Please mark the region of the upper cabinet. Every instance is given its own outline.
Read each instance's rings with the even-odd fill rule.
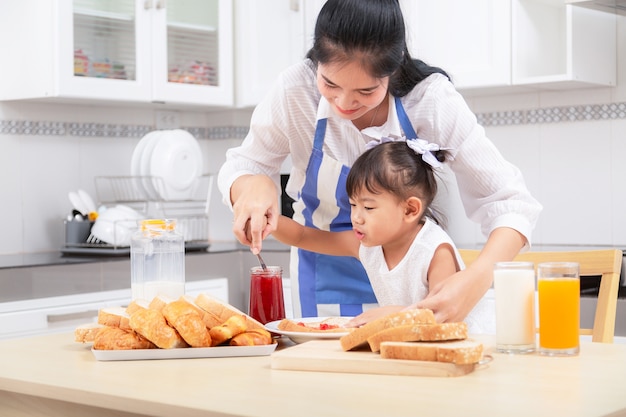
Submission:
[[[83,99],[133,103],[162,103],[175,106],[231,106],[233,102],[233,72],[232,5],[228,0],[59,0],[21,0],[17,2],[6,2],[0,15],[0,23],[4,36],[0,42],[3,62],[0,66],[0,100],[32,99],[53,99],[61,101]]]
[[[237,107],[251,107],[256,105],[270,89],[281,72],[291,65],[303,60],[307,52],[312,46],[314,26],[317,15],[325,0],[274,0],[270,1],[248,0],[234,0],[235,28],[235,103]]]
[[[616,28],[617,20],[614,14],[569,5],[561,0],[417,0],[401,0],[406,20],[410,52],[414,56],[448,71],[458,89],[467,95],[511,92],[529,90],[552,90],[599,86],[614,86],[616,82]]]

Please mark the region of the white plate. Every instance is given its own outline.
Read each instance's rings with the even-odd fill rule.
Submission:
[[[149,157],[151,154],[156,142],[161,136],[162,131],[152,131],[144,136],[135,147],[131,160],[131,175],[134,177],[138,177],[149,176],[148,169]],[[158,197],[153,187],[152,183],[149,179],[145,179],[137,183],[142,188],[148,199],[152,200]]]
[[[187,131],[179,129],[165,132],[156,144],[150,155],[149,174],[153,177],[162,179],[162,181],[153,181],[156,191],[166,200],[176,200],[189,199],[193,190],[193,186],[202,173],[202,152],[197,140]]]
[[[187,348],[165,349],[143,349],[121,350],[96,350],[92,348],[91,350],[97,360],[102,361],[150,360],[165,359],[215,358],[232,357],[257,356],[268,356],[276,349],[277,343],[270,344],[272,345],[250,346],[221,346],[206,348]]]
[[[349,333],[349,331],[343,332],[296,332],[280,330],[278,328],[279,320],[265,324],[266,329],[274,333],[286,336],[295,343],[303,343],[311,340],[332,339],[337,339]],[[309,322],[320,322],[330,317],[309,317],[305,318],[292,319],[293,321],[306,323]],[[350,319],[354,317],[343,317],[342,318]]]

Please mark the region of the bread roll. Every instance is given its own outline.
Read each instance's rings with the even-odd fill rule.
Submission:
[[[179,300],[183,300],[196,310],[202,319],[207,329],[217,326],[223,323],[226,320],[221,320],[220,317],[213,313],[202,308],[196,303],[194,298],[187,295],[183,295]]]
[[[483,351],[483,345],[474,339],[464,339],[466,340],[442,342],[382,342],[380,346],[380,357],[387,359],[397,359],[446,362],[461,365],[478,363],[481,360]]]
[[[174,300],[173,298],[163,295],[159,294],[151,300],[149,304],[149,308],[161,311],[166,305]]]
[[[188,345],[175,329],[169,325],[161,312],[154,309],[146,309],[134,312],[130,317],[130,325],[132,329],[153,343],[160,348],[166,349],[187,347]]]
[[[221,344],[241,333],[247,331],[246,316],[242,314],[232,316],[221,325],[213,327],[209,331],[212,341],[212,346],[216,346]]]
[[[372,351],[377,353],[380,349],[380,343],[387,341],[404,341],[408,342],[417,341],[437,341],[460,340],[466,339],[468,336],[467,324],[463,322],[455,322],[451,323],[429,324],[418,324],[397,326],[386,329],[376,333],[368,338],[367,341]]]
[[[211,347],[211,339],[209,332],[197,310],[193,306],[183,299],[179,299],[171,302],[165,305],[162,310],[163,315],[169,324],[175,328],[186,343],[193,347]]]
[[[413,309],[390,314],[372,321],[354,330],[348,334],[341,337],[340,342],[343,350],[348,351],[367,344],[367,339],[376,333],[388,328],[404,325],[413,324],[434,324],[435,320],[433,312],[427,309]]]
[[[94,340],[93,348],[97,350],[117,350],[140,349],[148,349],[157,348],[154,344],[132,330],[128,330],[115,327],[108,327],[104,326],[97,334]]]

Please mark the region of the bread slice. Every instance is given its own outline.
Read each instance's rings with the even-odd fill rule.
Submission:
[[[129,322],[130,317],[125,308],[120,306],[113,307],[106,307],[99,310],[97,322],[105,326],[121,328],[127,330],[131,329]]]
[[[135,299],[130,302],[126,308],[126,312],[129,316],[133,314],[136,311],[141,309],[145,309],[149,308],[149,303],[147,300],[141,299]]]
[[[468,338],[468,330],[466,322],[454,322],[450,323],[420,324],[398,326],[386,329],[374,334],[367,339],[368,344],[373,352],[378,352],[380,349],[380,343],[387,341],[403,341],[407,342],[424,341],[438,341],[461,340]]]
[[[81,343],[90,343],[94,341],[95,337],[99,330],[107,326],[97,323],[85,323],[87,324],[80,325],[75,328],[74,333],[75,341]]]
[[[473,339],[465,339],[465,340],[441,342],[402,342],[390,341],[382,342],[380,346],[380,357],[387,359],[399,359],[425,361],[434,361],[452,363],[459,365],[472,364],[477,363],[481,360],[483,351],[483,345],[479,342]]]
[[[149,308],[154,309],[160,311],[169,303],[176,300],[172,298],[164,295],[159,294],[151,300],[149,304]]]
[[[411,309],[390,314],[372,321],[354,330],[348,334],[341,337],[340,340],[341,346],[344,351],[348,351],[367,344],[367,339],[373,335],[385,329],[402,325],[419,324],[434,324],[435,320],[433,312],[428,309]]]
[[[246,325],[247,329],[265,329],[264,325],[241,311],[235,307],[205,293],[200,293],[195,300],[195,304],[207,312],[211,313],[218,318],[220,324],[224,323],[231,317],[237,315],[244,315],[246,319]]]
[[[209,311],[207,311],[202,308],[196,303],[194,298],[188,295],[183,295],[178,299],[187,303],[198,312],[207,329],[214,327],[223,323],[223,322],[219,316]]]
[[[166,304],[161,311],[168,323],[175,328],[188,345],[194,347],[211,347],[211,339],[209,332],[196,308],[183,299],[179,299]]]

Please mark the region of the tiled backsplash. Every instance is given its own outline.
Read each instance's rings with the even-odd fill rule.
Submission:
[[[13,135],[46,136],[66,136],[89,137],[122,138],[140,138],[153,130],[153,126],[139,125],[63,122],[58,122],[23,120],[0,120],[0,134]],[[183,127],[197,139],[243,139],[248,131],[248,126],[224,126],[207,128],[201,127]]]
[[[489,112],[476,114],[479,123],[484,126],[498,126],[586,121],[626,119],[626,102],[618,103],[596,104],[539,108],[532,109]],[[0,134],[14,135],[67,136],[92,137],[113,137],[140,138],[152,130],[154,126],[140,125],[64,122],[58,122],[27,120],[0,120]],[[243,139],[248,131],[248,126],[222,126],[218,127],[182,127],[199,139]]]

